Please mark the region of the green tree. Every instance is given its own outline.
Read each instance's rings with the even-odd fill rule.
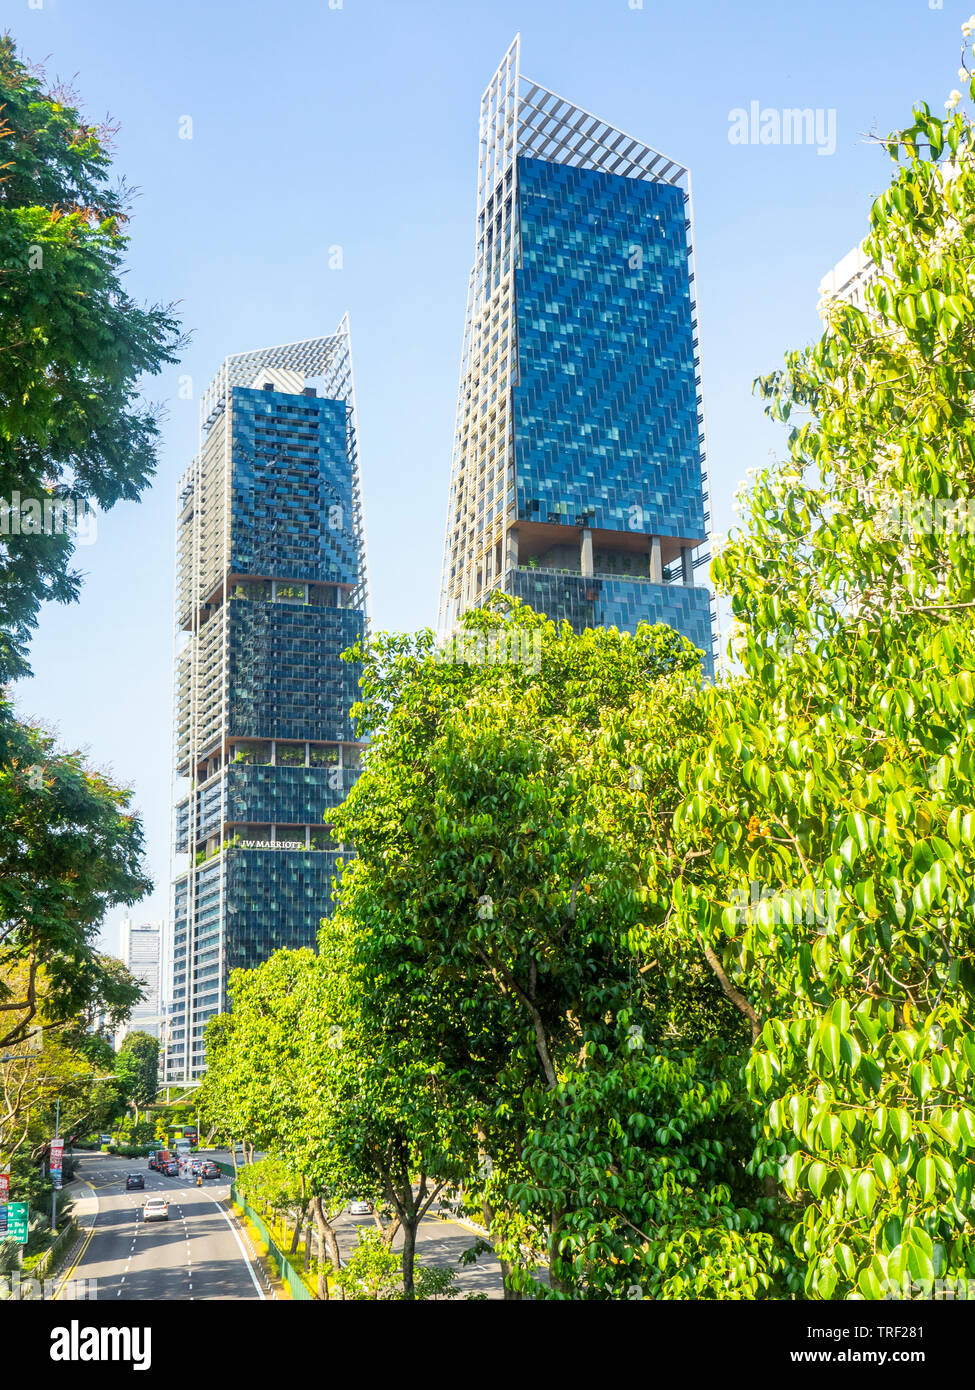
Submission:
[[[120,1054],[131,1054],[137,1063],[136,1079],[130,1094],[137,1107],[146,1108],[154,1102],[158,1086],[159,1039],[139,1029],[127,1034],[123,1040],[119,1050]]]
[[[206,1027],[207,1071],[198,1096],[202,1115],[235,1148],[237,1140],[265,1151],[270,1159],[280,1161],[295,1185],[302,1185],[320,1238],[337,1270],[341,1262],[334,1222],[352,1193],[350,1181],[335,1146],[331,1127],[322,1123],[322,1115],[330,1110],[330,1093],[322,1089],[328,1078],[320,1071],[321,1054],[315,1043],[315,1029],[324,1026],[313,1005],[317,964],[313,951],[278,951],[256,970],[232,972],[228,985],[233,1012],[212,1019]],[[319,1274],[319,1297],[329,1295],[324,1267]]]
[[[674,821],[681,842],[709,853],[684,873],[676,897],[685,940],[718,956],[756,1039],[748,1072],[752,1096],[763,1110],[754,1168],[781,1185],[807,1298],[881,1298],[890,1287],[972,1276],[975,1047],[975,939],[972,928],[975,827],[970,713],[975,683],[975,547],[967,508],[975,490],[975,278],[975,129],[963,108],[938,119],[922,104],[908,127],[886,141],[897,168],[892,184],[873,204],[867,250],[877,268],[864,311],[834,301],[820,342],[788,357],[785,370],[760,382],[773,417],[790,421],[788,458],[759,472],[745,498],[743,524],[712,567],[735,612],[741,678],[710,695],[712,735],[686,768],[684,802]]]
[[[124,1108],[124,1090],[113,1070],[115,1058],[110,1041],[88,1033],[85,1014],[51,1027],[47,1025],[48,996],[43,971],[39,979],[40,1048],[18,1052],[0,1061],[0,1154],[6,1160],[18,1155],[23,1164],[37,1165],[45,1154],[58,1121],[61,1134],[70,1140],[111,1124]]]
[[[433,652],[429,638],[382,640],[364,653],[360,718],[373,736],[365,771],[337,816],[337,833],[358,851],[341,880],[337,921],[351,924],[351,994],[383,1073],[414,1079],[414,1096],[430,1093],[429,1120],[421,1126],[415,1101],[413,1168],[456,1182],[478,1203],[506,1269],[508,1287],[540,1296],[615,1297],[637,1283],[659,1290],[662,1261],[675,1273],[688,1251],[707,1269],[690,1291],[725,1297],[729,1265],[742,1264],[736,1296],[756,1296],[781,1273],[758,1180],[742,1173],[750,1151],[748,1126],[740,1120],[748,1033],[707,966],[687,972],[666,942],[671,885],[679,870],[661,818],[636,846],[621,832],[620,817],[633,814],[628,765],[610,745],[641,698],[656,702],[651,745],[670,750],[654,812],[671,814],[680,801],[677,748],[695,742],[698,653],[668,629],[573,632],[502,598],[508,614],[492,608],[467,615],[462,641],[472,659],[448,664]],[[540,666],[483,659],[522,630],[542,641]],[[647,926],[647,864],[657,893],[653,936]],[[327,924],[320,955],[335,957]],[[643,1090],[649,1110],[634,1114],[634,1097]],[[637,1058],[629,1045],[637,1033],[647,1052]],[[536,1264],[548,1265],[548,1282],[534,1279]],[[682,1135],[687,1139],[676,1169],[673,1155]]]
[[[461,1149],[451,1151],[448,1113],[450,1073],[446,1056],[431,1068],[427,1044],[426,1011],[414,1008],[411,1015],[390,1008],[380,1025],[373,1014],[361,1008],[362,960],[356,953],[362,941],[360,925],[339,914],[322,922],[312,990],[305,1009],[300,1041],[303,1089],[299,1093],[311,1143],[303,1165],[324,1180],[327,1172],[337,1193],[374,1200],[384,1242],[390,1247],[397,1232],[402,1232],[400,1263],[403,1298],[414,1300],[416,1239],[421,1222],[437,1201],[452,1177],[462,1173]]]
[[[45,89],[43,77],[18,58],[10,36],[0,36],[0,321],[0,503],[8,512],[0,553],[0,684],[27,671],[25,647],[43,601],[76,599],[81,577],[69,568],[74,543],[69,533],[39,526],[30,504],[64,500],[108,510],[121,499],[137,500],[155,471],[159,411],[138,402],[138,380],[176,359],[178,324],[165,307],[139,307],[123,289],[123,256],[127,244],[128,194],[112,182],[107,130],[97,130],[80,116],[70,92]]]
[[[105,1012],[112,1027],[123,1021],[141,996],[141,988],[122,965],[94,949],[98,931],[107,908],[139,901],[153,886],[144,872],[142,823],[130,812],[131,793],[85,765],[79,753],[59,751],[48,733],[13,722],[0,709],[0,1048],[13,1048],[24,1042],[36,1021],[39,1005],[39,976],[44,974],[46,1028],[79,1027],[82,1015],[91,1023],[95,1009]]]

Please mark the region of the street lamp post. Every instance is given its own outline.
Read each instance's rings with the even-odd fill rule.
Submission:
[[[56,1203],[57,1189],[55,1185],[54,1177],[52,1172],[51,1177],[52,1188],[51,1211],[51,1228],[52,1234],[56,1234]],[[56,1099],[56,1120],[55,1139],[59,1139],[60,1095]]]

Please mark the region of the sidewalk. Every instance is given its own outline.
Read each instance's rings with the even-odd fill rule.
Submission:
[[[44,1296],[51,1298],[90,1298],[94,1296],[84,1281],[71,1282],[71,1278],[87,1246],[95,1226],[99,1206],[96,1192],[91,1183],[82,1178],[76,1178],[62,1189],[69,1192],[72,1200],[72,1215],[77,1227],[75,1238],[67,1248],[60,1253],[46,1276],[54,1291]]]

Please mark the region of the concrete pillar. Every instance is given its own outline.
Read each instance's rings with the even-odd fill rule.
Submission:
[[[663,571],[661,553],[661,542],[659,537],[651,537],[650,544],[650,578],[653,583],[663,584]]]
[[[586,577],[592,577],[594,572],[593,563],[593,554],[592,531],[586,527],[582,532],[581,545],[581,574]]]
[[[682,547],[681,552],[682,583],[686,586],[693,586],[694,582],[694,578],[692,558],[693,551],[691,547]]]
[[[518,567],[519,559],[519,555],[518,532],[513,528],[509,528],[506,534],[505,541],[506,554],[505,557],[505,569],[514,569]]]

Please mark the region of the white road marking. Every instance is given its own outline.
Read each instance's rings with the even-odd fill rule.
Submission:
[[[214,1199],[212,1199],[229,1226],[243,1258],[249,1275],[260,1299],[266,1301],[264,1292],[255,1276],[251,1262],[244,1248],[237,1231],[231,1220],[229,1213]]]

